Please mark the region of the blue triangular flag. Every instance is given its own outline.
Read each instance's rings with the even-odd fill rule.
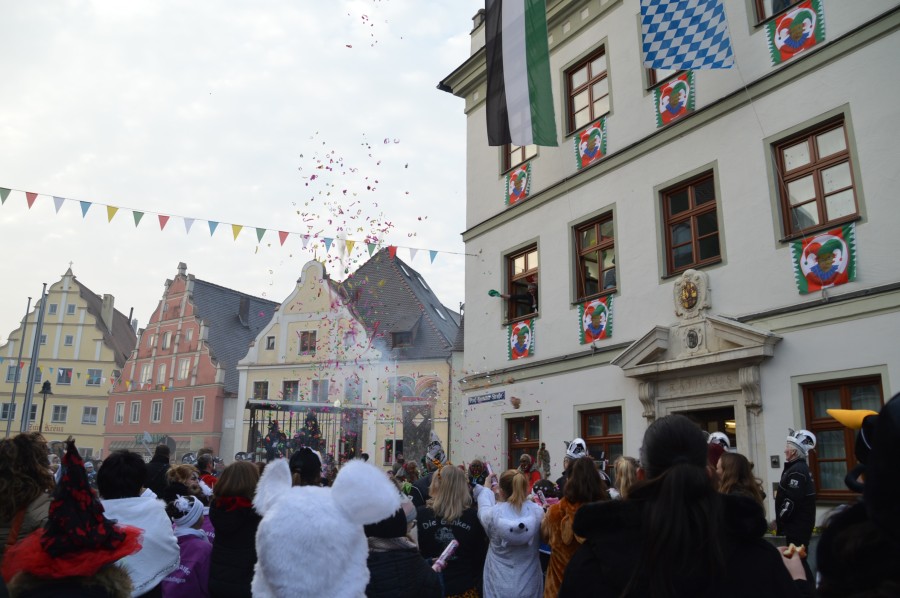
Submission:
[[[323,240],[325,244],[326,248],[326,252],[328,252],[333,241],[333,239],[332,238],[324,237]]]
[[[430,263],[434,264],[433,263],[434,261],[438,252],[434,250],[429,250],[430,259]]]
[[[214,221],[208,221],[209,228],[211,237],[213,235],[219,223]]]
[[[81,208],[83,216],[83,218],[85,217],[88,211],[92,204],[92,202],[82,201],[80,201]]]

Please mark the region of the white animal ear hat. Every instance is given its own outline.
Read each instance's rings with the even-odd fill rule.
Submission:
[[[356,597],[364,595],[370,577],[367,566],[368,544],[362,526],[381,521],[400,509],[400,494],[383,471],[360,460],[350,461],[342,467],[331,488],[304,486],[292,487],[290,470],[286,460],[280,458],[267,466],[259,483],[253,503],[255,509],[262,517],[256,536],[257,561],[252,586],[253,597],[284,597],[307,596]]]

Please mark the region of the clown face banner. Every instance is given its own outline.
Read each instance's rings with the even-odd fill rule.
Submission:
[[[604,297],[598,298],[579,305],[580,339],[581,344],[587,344],[612,337],[612,295]]]
[[[602,117],[588,126],[573,138],[575,152],[577,160],[577,166],[579,170],[591,165],[606,155],[606,118]]]
[[[787,12],[771,20],[767,25],[767,38],[773,65],[777,65],[790,59],[817,44],[825,41],[825,35],[824,14],[821,0],[807,0],[797,5]]]
[[[791,245],[795,277],[800,294],[806,294],[855,280],[857,260],[856,253],[855,222],[841,227],[793,242]]]
[[[512,324],[508,326],[508,355],[510,360],[516,360],[532,356],[534,353],[534,318]]]
[[[694,100],[693,71],[688,71],[654,88],[654,94],[657,128],[662,127],[694,111]]]
[[[530,186],[531,164],[529,163],[521,165],[517,167],[507,174],[506,179],[506,205],[511,206],[527,197],[530,190]]]

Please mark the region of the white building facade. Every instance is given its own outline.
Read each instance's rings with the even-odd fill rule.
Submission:
[[[895,100],[900,84],[887,74],[900,50],[898,1],[849,2],[824,0],[815,18],[825,22],[823,39],[795,54],[771,52],[766,30],[804,7],[799,2],[724,0],[737,69],[654,73],[642,66],[639,0],[548,0],[548,28],[558,147],[489,147],[485,123],[485,25],[476,14],[471,57],[441,82],[440,88],[464,99],[467,117],[467,254],[472,255],[466,270],[465,351],[460,397],[451,407],[455,434],[450,452],[458,462],[483,457],[506,466],[545,442],[551,454],[553,478],[561,473],[565,439],[585,437],[594,456],[638,455],[643,433],[651,420],[675,412],[686,414],[708,431],[725,431],[738,451],[750,457],[771,501],[781,472],[787,428],[807,428],[818,434],[819,446],[811,458],[822,509],[850,498],[842,479],[853,463],[853,437],[825,414],[825,408],[878,408],[896,392],[900,373],[900,275],[895,265],[900,214],[894,195],[897,126]],[[808,240],[842,230],[843,248],[831,257],[848,273],[847,282],[801,294],[791,251],[799,243],[803,257],[821,247]],[[594,160],[573,141],[603,118],[602,156]],[[656,112],[662,96],[678,103],[677,78],[689,84],[682,111],[670,122]],[[524,199],[509,198],[520,170],[529,178]],[[525,358],[512,346],[522,322],[528,326],[520,339],[530,348]]]

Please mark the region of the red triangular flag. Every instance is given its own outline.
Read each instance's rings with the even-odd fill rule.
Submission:
[[[283,245],[285,241],[289,234],[288,232],[283,231],[279,231],[278,234],[279,234],[280,244]]]
[[[397,247],[392,245],[388,247],[389,254],[391,259],[394,259],[396,255],[397,249]]]
[[[26,197],[29,209],[32,207],[36,199],[38,194],[36,193],[29,192],[25,192]]]
[[[171,216],[159,214],[158,217],[161,230],[163,230],[168,221],[170,217]]]

